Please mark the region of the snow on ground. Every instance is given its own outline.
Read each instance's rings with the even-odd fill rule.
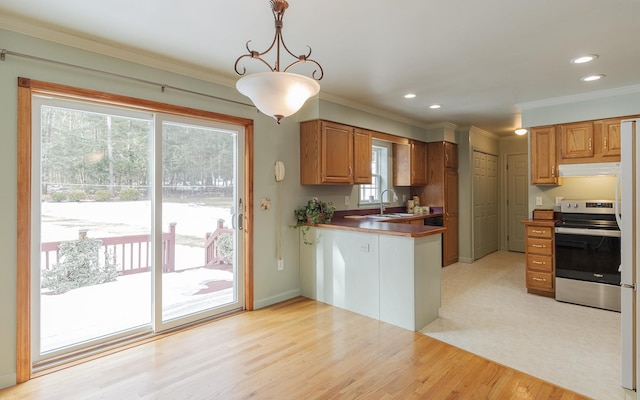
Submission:
[[[41,298],[41,351],[47,351],[136,327],[151,324],[151,276],[148,272],[119,277],[115,282],[79,288],[59,295],[43,294]],[[168,320],[184,315],[229,303],[233,300],[233,288],[202,294],[196,294],[203,289],[207,289],[206,283],[214,281],[233,281],[233,273],[226,271],[203,268],[163,274],[163,319]]]
[[[120,277],[114,282],[80,288],[59,295],[43,294],[41,298],[41,350],[45,351],[135,327],[149,324],[151,319],[151,273],[140,273]],[[215,231],[218,219],[224,219],[228,227],[231,216],[229,208],[225,208],[185,203],[164,203],[163,208],[163,232],[169,231],[169,222],[176,222],[176,272],[163,274],[163,319],[167,320],[231,302],[234,297],[232,288],[201,294],[197,293],[208,288],[207,283],[215,281],[233,282],[233,272],[197,267],[204,265],[204,245],[206,233]],[[151,206],[149,201],[132,201],[128,202],[107,202],[41,203],[42,217],[41,242],[73,240],[78,238],[79,229],[88,229],[87,237],[106,237],[149,233],[151,224]]]

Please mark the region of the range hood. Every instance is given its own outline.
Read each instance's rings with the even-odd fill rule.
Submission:
[[[599,176],[617,176],[620,172],[620,162],[607,162],[605,163],[593,163],[571,164],[562,164],[558,165],[559,177],[576,177]]]

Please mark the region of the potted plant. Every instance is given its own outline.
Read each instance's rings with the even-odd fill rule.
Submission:
[[[294,214],[297,222],[291,227],[296,228],[301,228],[303,235],[303,240],[305,244],[313,244],[307,240],[306,233],[309,229],[310,226],[322,223],[329,223],[334,215],[335,209],[331,202],[324,202],[316,198],[311,198],[305,205],[295,209]]]

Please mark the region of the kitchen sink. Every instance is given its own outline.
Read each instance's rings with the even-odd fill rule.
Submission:
[[[367,218],[380,219],[384,219],[403,218],[415,216],[415,214],[407,213],[389,213],[387,214],[373,214],[367,215]]]

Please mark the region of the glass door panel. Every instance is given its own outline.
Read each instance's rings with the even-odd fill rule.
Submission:
[[[151,205],[148,195],[149,162],[153,124],[152,115],[115,108],[63,100],[34,98],[34,133],[34,148],[38,156],[34,157],[33,202],[38,218],[34,218],[33,275],[34,312],[32,324],[34,329],[32,352],[35,362],[67,352],[135,331],[151,329],[150,303],[151,295]]]
[[[197,320],[212,314],[240,308],[242,299],[239,289],[238,240],[233,219],[236,215],[234,205],[238,203],[237,188],[242,187],[239,183],[238,155],[237,151],[239,139],[238,127],[228,127],[197,120],[178,119],[170,116],[163,116],[162,127],[162,212],[161,219],[163,226],[170,226],[174,231],[173,236],[163,240],[168,250],[163,250],[163,257],[169,257],[163,265],[161,292],[163,329],[191,320]]]

